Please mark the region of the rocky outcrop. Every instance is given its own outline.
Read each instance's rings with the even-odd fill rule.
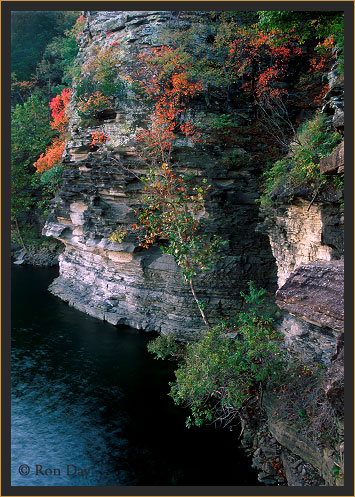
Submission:
[[[60,257],[60,277],[53,283],[51,290],[75,307],[114,324],[125,323],[140,329],[189,333],[202,327],[202,322],[174,260],[170,256],[162,254],[158,248],[143,251],[138,245],[136,234],[129,227],[135,221],[134,210],[139,206],[140,186],[135,176],[128,177],[119,165],[104,164],[100,155],[91,154],[90,160],[70,161],[71,168],[65,172],[62,189],[58,194],[55,210],[45,225],[45,233],[54,236],[65,244],[66,250]],[[236,309],[240,301],[239,291],[244,289],[248,280],[257,281],[259,285],[272,288],[274,264],[266,238],[254,233],[257,222],[257,208],[253,203],[253,176],[250,172],[221,174],[216,163],[211,171],[198,169],[198,174],[205,174],[214,186],[214,197],[206,208],[206,229],[220,233],[228,242],[228,249],[217,269],[206,274],[196,282],[198,296],[208,302],[211,321],[219,315],[228,315]],[[108,239],[117,226],[128,232],[122,243],[112,242]],[[230,199],[228,208],[224,208],[221,198]],[[133,170],[139,173],[137,164]],[[209,165],[206,157],[203,164]],[[243,238],[238,237],[240,232],[244,234]]]
[[[335,330],[342,330],[344,323],[344,260],[339,261],[321,262],[314,262],[304,265],[300,265],[291,275],[283,286],[276,292],[276,301],[279,307],[293,314],[304,317],[310,322],[319,326],[327,326]]]
[[[344,172],[344,141],[342,141],[333,152],[330,156],[321,159],[319,165],[321,174],[336,174],[334,173],[340,174]]]
[[[279,307],[287,312],[281,324],[280,329],[285,335],[285,345],[289,351],[295,353],[305,361],[315,361],[328,365],[335,350],[337,337],[344,327],[344,263],[340,261],[316,262],[300,265],[291,275],[286,282],[276,293],[276,302]]]
[[[142,186],[139,179],[146,169],[136,154],[136,133],[149,122],[151,107],[129,89],[109,114],[103,114],[94,127],[83,126],[76,112],[74,100],[71,104],[71,138],[67,144],[63,162],[68,166],[64,173],[62,186],[56,197],[54,208],[44,228],[44,234],[53,236],[65,244],[65,251],[60,257],[60,276],[51,286],[51,291],[77,308],[113,324],[123,323],[142,329],[187,336],[203,326],[203,321],[172,257],[165,255],[156,247],[144,251],[139,245],[132,224],[136,222],[135,210],[141,205]],[[208,318],[213,325],[220,316],[229,316],[239,307],[241,300],[239,292],[246,288],[249,280],[272,291],[275,289],[275,266],[266,235],[254,231],[258,220],[258,209],[256,205],[258,170],[251,165],[235,169],[226,167],[226,160],[237,151],[234,146],[215,146],[199,147],[185,138],[178,139],[172,155],[174,170],[204,178],[212,185],[211,194],[202,215],[205,233],[219,233],[227,243],[222,261],[217,268],[196,279],[195,284],[198,298],[208,302]],[[158,44],[159,28],[172,20],[172,12],[148,12],[91,12],[82,36],[79,60],[87,62],[95,55],[94,46],[116,43],[123,49],[122,72],[127,75],[133,71],[137,52],[146,46]],[[189,109],[190,117],[202,127],[208,116],[205,100],[196,100]],[[92,131],[103,131],[111,139],[98,150],[90,148]],[[202,19],[194,12],[185,14],[173,21],[188,25]],[[110,235],[117,229],[124,233],[121,243],[109,241]]]
[[[285,312],[278,328],[284,336],[284,344],[289,360],[311,368],[309,374],[307,369],[299,372],[299,381],[291,386],[285,381],[285,392],[267,392],[263,399],[269,433],[278,442],[280,456],[288,483],[300,486],[309,485],[309,481],[317,481],[316,472],[323,483],[313,483],[317,485],[343,485],[344,459],[343,409],[344,395],[344,248],[343,211],[340,200],[341,194],[330,189],[315,195],[306,190],[295,192],[293,198],[274,192],[275,208],[269,210],[262,229],[267,231],[278,268],[278,290],[276,294],[276,304]],[[344,170],[344,141],[330,156],[321,160],[320,169],[324,174],[341,174]],[[313,376],[313,368],[318,371],[319,383],[302,378],[303,374]],[[330,433],[320,441],[317,434],[326,430]]]
[[[49,239],[49,240],[43,239],[46,241],[27,247],[29,248],[12,248],[11,254],[12,262],[16,265],[26,265],[28,264],[36,266],[50,267],[58,265],[59,257],[64,248],[58,240]]]
[[[269,236],[271,248],[277,264],[278,282],[279,287],[285,284],[294,269],[303,264],[315,261],[327,262],[342,257],[344,252],[343,226],[344,220],[342,211],[337,202],[314,203],[310,205],[310,200],[297,197],[289,204],[281,204],[267,214],[264,224],[264,228]]]
[[[307,463],[317,470],[327,485],[334,486],[332,485],[343,484],[341,480],[336,478],[333,470],[334,466],[339,465],[340,458],[340,454],[333,449],[327,448],[322,448],[305,435],[297,424],[291,422],[289,418],[283,418],[279,413],[281,408],[279,399],[269,393],[264,397],[264,407],[267,414],[269,430],[282,447],[286,448],[290,452],[295,455],[301,460],[299,464]],[[284,452],[284,457],[288,462],[287,452]]]
[[[344,77],[340,74],[336,62],[328,74],[329,90],[324,98],[325,103],[321,111],[330,116],[329,117],[330,123],[334,129],[338,131],[342,134],[344,134]]]

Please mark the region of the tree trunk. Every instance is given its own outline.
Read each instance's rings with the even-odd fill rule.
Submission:
[[[14,219],[17,232],[22,245],[24,250],[26,251],[26,254],[28,252],[26,247],[23,241],[19,228],[18,223],[16,217]]]
[[[193,295],[195,301],[199,309],[203,320],[208,330],[209,328],[210,330],[210,325],[204,312],[201,308],[199,304],[198,299],[195,292],[192,279],[191,277],[189,281],[191,291]]]

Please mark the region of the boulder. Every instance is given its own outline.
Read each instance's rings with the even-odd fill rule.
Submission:
[[[276,299],[277,303],[280,308],[319,326],[325,326],[335,330],[342,331],[344,324],[344,260],[336,260],[334,261],[327,261],[312,262],[308,264],[301,264],[290,276],[285,283],[276,293]]]
[[[333,152],[332,154],[327,157],[321,159],[319,164],[320,168],[320,174],[333,174],[340,173],[344,172],[344,141],[342,141]]]

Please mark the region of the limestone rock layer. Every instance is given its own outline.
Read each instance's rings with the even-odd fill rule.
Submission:
[[[43,232],[64,242],[66,248],[60,259],[60,277],[51,285],[51,291],[77,308],[114,324],[123,323],[142,329],[187,336],[203,327],[203,321],[177,266],[172,257],[162,254],[158,246],[145,251],[140,248],[132,224],[136,222],[135,210],[141,205],[142,185],[139,179],[146,169],[136,154],[136,133],[149,125],[152,108],[129,90],[110,113],[103,113],[101,120],[93,126],[84,125],[77,114],[74,100],[70,103],[72,115],[70,124],[71,136],[64,153],[64,162],[68,167],[65,171],[61,188],[56,197],[53,209]],[[226,167],[226,159],[233,153],[243,154],[243,149],[218,145],[202,148],[185,138],[177,141],[173,153],[172,166],[176,172],[192,173],[199,178],[206,178],[213,188],[202,215],[205,234],[219,233],[226,242],[222,261],[213,269],[196,278],[197,297],[206,301],[208,318],[213,325],[220,317],[230,315],[241,305],[240,291],[246,289],[249,280],[272,291],[275,289],[275,265],[267,236],[254,230],[258,221],[257,191],[258,171],[251,165],[236,170]],[[95,48],[114,43],[119,44],[122,55],[121,70],[123,79],[135,69],[137,53],[148,45],[156,45],[161,27],[172,20],[172,12],[91,12],[83,34],[78,59],[85,66],[95,55]],[[194,121],[202,126],[210,111],[201,97],[192,102],[189,111]],[[91,134],[95,131],[104,132],[110,139],[103,148],[95,149],[90,148]],[[188,12],[177,21],[187,25],[201,20],[201,16]],[[121,243],[109,241],[109,237],[116,228],[126,233]]]

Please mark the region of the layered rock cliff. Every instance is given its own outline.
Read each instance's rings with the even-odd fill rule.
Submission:
[[[139,206],[142,192],[139,178],[146,170],[137,157],[135,136],[149,118],[152,109],[129,90],[125,97],[117,102],[116,109],[102,115],[100,123],[94,127],[83,127],[73,106],[71,122],[71,138],[67,143],[64,160],[68,167],[64,174],[62,186],[56,197],[54,208],[44,228],[44,234],[53,236],[65,243],[65,251],[60,257],[60,277],[51,285],[51,291],[82,311],[114,324],[126,324],[145,330],[156,330],[164,333],[189,334],[201,328],[204,324],[172,257],[162,254],[159,248],[141,250],[130,227],[136,220],[134,211]],[[275,265],[266,235],[255,231],[258,220],[257,195],[257,170],[252,165],[235,170],[226,168],[226,161],[232,153],[244,153],[239,147],[228,147],[212,146],[204,150],[195,146],[186,138],[179,141],[173,152],[173,164],[177,171],[193,173],[197,176],[206,178],[213,188],[203,216],[206,232],[219,233],[228,243],[221,263],[196,283],[198,297],[208,302],[209,318],[213,324],[220,315],[227,316],[237,309],[240,303],[240,293],[250,279],[270,290],[275,290]],[[171,20],[172,12],[98,12],[91,13],[82,37],[79,60],[86,61],[95,55],[94,46],[107,43],[119,43],[125,53],[121,68],[123,74],[130,74],[134,68],[137,53],[148,44],[155,45],[160,26]],[[188,110],[202,126],[208,115],[205,100],[199,100]],[[110,138],[103,150],[93,151],[90,145],[92,131],[105,132]],[[109,241],[109,237],[117,227],[127,233],[122,243]],[[179,22],[190,25],[201,20],[200,16],[191,13],[180,17]]]
[[[273,194],[275,205],[264,214],[263,225],[257,229],[267,231],[278,269],[278,289],[276,293],[276,303],[284,312],[278,329],[284,334],[284,344],[290,361],[307,365],[300,376],[318,374],[320,378],[318,382],[305,379],[294,382],[291,378],[282,393],[267,392],[264,397],[265,420],[258,428],[256,437],[244,441],[246,446],[253,444],[259,447],[253,457],[254,465],[260,469],[259,479],[267,483],[278,481],[279,473],[275,460],[282,462],[283,473],[289,485],[299,486],[318,485],[344,485],[344,216],[342,191],[325,190],[319,195],[300,189],[289,196],[276,190]],[[330,113],[333,126],[344,134],[344,120],[341,87],[333,78],[335,89],[331,86],[324,109]],[[319,168],[322,174],[337,175],[344,173],[344,141],[329,156],[321,159]],[[320,366],[322,373],[315,372]],[[334,104],[334,92],[337,96]]]
[[[206,178],[212,187],[203,215],[205,233],[219,233],[228,242],[224,249],[224,258],[215,269],[196,281],[197,296],[208,303],[208,317],[212,325],[221,317],[231,315],[240,306],[240,293],[250,280],[276,294],[276,301],[283,313],[279,326],[284,335],[289,356],[308,364],[317,363],[328,370],[319,389],[337,414],[339,422],[335,446],[324,447],[307,438],[287,416],[278,418],[279,400],[270,392],[264,396],[265,420],[256,437],[249,434],[245,442],[246,447],[258,446],[253,460],[261,472],[260,480],[265,483],[284,482],[283,477],[277,480],[276,463],[282,465],[290,485],[340,484],[332,471],[334,466],[343,468],[341,448],[343,373],[343,258],[344,252],[342,195],[333,190],[315,195],[307,191],[294,191],[291,198],[274,192],[275,207],[266,212],[261,226],[256,201],[260,171],[248,161],[237,169],[225,166],[246,152],[233,142],[200,147],[181,137],[173,151],[173,165],[178,172],[190,172],[201,178]],[[71,106],[70,136],[64,155],[65,170],[62,185],[53,202],[53,208],[44,228],[45,234],[56,238],[65,244],[65,250],[60,257],[60,275],[51,286],[51,291],[78,309],[113,324],[127,324],[139,329],[170,333],[186,338],[203,327],[203,321],[172,257],[165,255],[156,246],[144,251],[139,245],[131,225],[137,220],[134,212],[141,204],[142,188],[139,179],[147,170],[137,156],[136,135],[150,119],[152,107],[130,90],[116,102],[115,108],[101,113],[100,121],[92,125],[83,124],[72,101]],[[116,44],[120,46],[124,55],[120,68],[124,77],[135,69],[137,52],[148,46],[158,46],[162,26],[172,22],[188,26],[201,21],[201,14],[190,12],[177,17],[171,12],[91,12],[80,40],[79,63],[86,63],[95,57],[95,47]],[[324,110],[336,129],[343,130],[341,86],[334,78]],[[321,164],[323,174],[337,174],[344,170],[342,147]],[[189,109],[190,116],[203,127],[209,117],[206,102],[203,98],[192,103]],[[231,111],[242,126],[253,114],[250,104],[244,101]],[[93,131],[105,132],[111,139],[97,150],[90,146]],[[121,242],[110,241],[111,234],[118,229],[126,234]],[[317,475],[312,481],[310,467]]]

